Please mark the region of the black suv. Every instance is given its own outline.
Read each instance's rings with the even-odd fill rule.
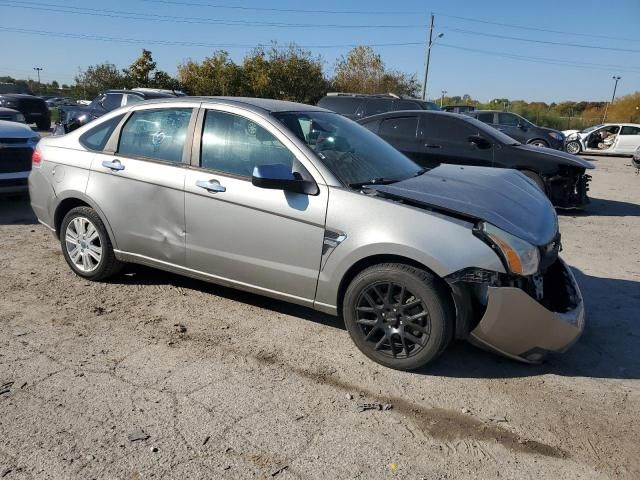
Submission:
[[[318,101],[317,105],[340,114],[344,116],[355,120],[382,113],[401,110],[440,110],[440,108],[434,103],[421,100],[409,97],[401,97],[393,94],[379,95],[372,95],[349,93],[330,93]]]
[[[486,110],[476,110],[464,113],[501,131],[507,135],[524,144],[547,147],[559,150],[564,150],[565,140],[565,136],[559,131],[543,127],[537,126],[519,115],[509,112]]]
[[[54,136],[72,131],[94,119],[99,117],[117,108],[150,99],[167,98],[181,96],[181,92],[177,92],[155,89],[113,89],[102,92],[96,96],[89,105],[60,106],[60,119],[54,131]]]
[[[44,100],[33,95],[27,88],[11,83],[0,83],[0,107],[10,108],[21,112],[24,116],[27,124],[35,123],[39,130],[49,130],[51,126],[50,112]]]

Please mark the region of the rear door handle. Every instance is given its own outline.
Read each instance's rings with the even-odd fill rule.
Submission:
[[[440,145],[430,144],[426,143],[428,144],[424,144],[425,149],[426,148],[428,148],[437,149],[442,147]]]
[[[116,160],[110,161],[106,160],[102,162],[102,166],[110,169],[113,171],[120,171],[125,169],[125,167],[119,160],[115,159]]]
[[[214,181],[196,180],[196,187],[202,188],[210,192],[215,193],[219,193],[226,192],[226,187],[225,187],[215,180]]]

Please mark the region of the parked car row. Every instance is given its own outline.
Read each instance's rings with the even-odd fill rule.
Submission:
[[[477,345],[525,362],[539,362],[550,353],[564,351],[579,337],[584,327],[584,307],[579,288],[570,270],[559,257],[560,237],[555,209],[536,184],[517,170],[441,163],[423,168],[365,127],[319,107],[265,99],[188,97],[160,99],[125,105],[65,135],[42,138],[33,154],[33,170],[29,178],[30,201],[37,216],[59,239],[64,258],[77,275],[97,282],[116,274],[124,262],[139,263],[299,304],[342,317],[353,340],[363,353],[383,365],[404,370],[419,368],[436,358],[454,338],[467,339]],[[470,118],[464,120],[479,134],[469,148],[479,148],[485,136],[496,152],[514,141],[500,139],[501,134]],[[430,119],[462,119],[452,114],[425,112],[427,132]],[[386,117],[375,118],[379,129]],[[416,118],[416,133],[424,119]]]
[[[146,88],[136,88],[131,90],[125,89],[113,89],[102,92],[87,105],[63,106],[59,108],[59,119],[53,133],[55,135],[59,135],[68,133],[89,122],[117,108],[150,99],[165,98],[184,96],[182,92],[166,90]]]
[[[43,99],[35,96],[28,90],[18,85],[10,83],[0,83],[0,107],[8,108],[21,113],[24,117],[24,121],[29,124],[35,123],[40,130],[49,130],[51,123],[50,113],[46,103]]]

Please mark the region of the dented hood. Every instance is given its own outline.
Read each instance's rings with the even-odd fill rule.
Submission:
[[[535,245],[546,245],[557,235],[557,218],[554,208],[547,198],[532,181],[516,170],[495,168],[464,166],[443,164],[419,176],[386,185],[371,185],[367,187],[392,198],[408,200],[416,204],[462,215],[477,220],[483,220]]]

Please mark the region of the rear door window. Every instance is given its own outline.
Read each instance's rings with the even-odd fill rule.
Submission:
[[[520,118],[516,115],[509,113],[498,113],[498,123],[501,125],[517,127],[521,122]]]
[[[476,117],[479,121],[490,124],[494,123],[494,114],[492,113],[481,113],[476,116]]]
[[[620,135],[640,135],[640,127],[630,126],[622,126],[620,133]]]
[[[354,115],[362,102],[362,98],[347,97],[333,96],[331,97],[323,97],[318,103],[319,106],[343,115]]]
[[[390,111],[392,109],[392,105],[393,101],[390,99],[370,99],[366,101],[364,108],[364,115],[369,116]]]
[[[393,109],[394,111],[403,110],[420,110],[422,109],[420,105],[416,102],[409,100],[395,100],[393,103]]]
[[[139,110],[134,112],[123,127],[121,132],[118,151],[119,155],[134,157],[142,157],[148,159],[178,163],[182,162],[183,153],[188,127],[192,113],[192,108],[171,108],[173,109]]]
[[[407,117],[395,117],[382,120],[378,134],[384,138],[400,140],[415,140],[418,126],[418,116],[409,116]]]
[[[140,95],[131,94],[127,94],[126,97],[126,101],[125,105],[129,105],[140,102],[144,100]]]
[[[122,102],[123,94],[109,93],[106,94],[106,98],[102,101],[102,105],[105,110],[110,111],[120,107]]]

